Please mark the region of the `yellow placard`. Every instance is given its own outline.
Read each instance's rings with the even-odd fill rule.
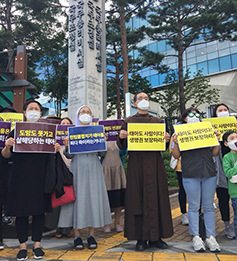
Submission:
[[[3,121],[10,122],[12,123],[11,128],[12,129],[16,128],[15,127],[15,122],[23,122],[23,114],[21,113],[16,113],[6,112],[2,112],[4,113],[0,113],[0,117]]]
[[[131,151],[164,151],[165,149],[165,143],[166,143],[164,138],[165,132],[165,124],[163,123],[128,123],[128,150]]]
[[[201,148],[214,146],[219,145],[219,143],[214,131],[210,122],[200,122],[196,123],[191,123],[187,124],[173,125],[176,135],[178,135],[178,142],[180,150],[181,151],[182,151]]]
[[[210,122],[213,128],[221,134],[221,136],[220,140],[222,140],[222,137],[225,132],[229,130],[233,130],[233,131],[237,132],[237,128],[236,126],[237,122],[235,117],[233,116],[229,116],[231,117],[218,117],[203,119],[204,122]]]

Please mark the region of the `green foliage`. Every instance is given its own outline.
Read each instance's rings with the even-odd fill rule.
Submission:
[[[169,187],[178,187],[178,182],[177,178],[176,171],[170,167],[170,163],[171,155],[168,150],[167,150],[162,153],[164,161],[166,172],[167,172],[168,184]]]

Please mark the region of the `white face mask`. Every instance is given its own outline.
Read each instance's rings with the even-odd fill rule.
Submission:
[[[31,110],[30,111],[26,111],[26,116],[27,120],[31,122],[35,122],[39,120],[40,116],[40,112],[39,111]]]
[[[200,122],[200,119],[195,116],[191,117],[187,116],[187,123],[193,123]]]
[[[85,113],[79,116],[80,123],[81,121],[83,124],[87,124],[90,123],[91,119],[91,116],[88,114]]]
[[[229,142],[228,141],[228,145],[230,149],[237,151],[237,139]]]
[[[229,111],[222,111],[218,113],[217,112],[217,117],[229,117]]]
[[[148,110],[149,106],[149,101],[148,101],[144,99],[142,99],[137,105],[138,108],[142,110]]]

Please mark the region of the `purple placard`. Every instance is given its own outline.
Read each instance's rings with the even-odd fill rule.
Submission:
[[[5,145],[5,141],[7,137],[11,130],[11,122],[4,122],[0,121],[0,148],[3,148]]]
[[[99,121],[99,125],[103,125],[106,133],[108,134],[108,137],[107,141],[116,141],[120,130],[121,130],[121,127],[123,120],[119,119],[117,120],[109,120]]]
[[[47,123],[54,124],[59,124],[61,121],[61,119],[47,118],[40,118],[38,121],[38,122],[43,123],[49,124]]]
[[[56,130],[57,126],[53,124],[38,123],[20,122],[16,122],[15,127],[15,131],[14,135],[15,143],[13,147],[13,151],[16,152],[49,153],[55,153],[55,149],[54,146],[56,139]]]
[[[68,137],[68,127],[74,127],[74,125],[57,125],[57,127],[56,142],[59,143],[62,147],[63,143],[64,138]]]
[[[98,122],[99,122],[99,118],[92,118],[92,125],[99,125]]]

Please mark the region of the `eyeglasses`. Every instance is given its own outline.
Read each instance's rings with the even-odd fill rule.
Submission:
[[[140,101],[144,99],[147,101],[149,101],[149,99],[146,95],[146,97],[140,96],[136,98],[138,99],[136,100]]]
[[[90,110],[83,110],[78,113],[80,114],[89,114],[90,116],[91,112]]]
[[[195,117],[200,118],[200,114],[198,113],[193,113],[191,112],[187,115],[190,117],[192,117],[197,116]]]

